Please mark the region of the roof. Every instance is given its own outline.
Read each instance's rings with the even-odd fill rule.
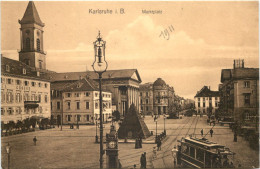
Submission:
[[[153,88],[152,89],[153,83],[149,82],[148,83],[142,84],[139,85],[139,89],[140,91],[147,90],[152,90]]]
[[[45,74],[46,78],[51,80],[52,82],[59,81],[71,81],[78,80],[84,78],[94,79],[98,79],[98,74],[93,71],[89,71],[85,72],[74,72],[56,73],[51,73]],[[102,78],[105,79],[131,79],[141,83],[141,79],[137,70],[138,69],[124,69],[120,70],[108,70],[102,74]]]
[[[199,90],[195,96],[196,97],[219,97],[220,96],[220,92],[218,91],[212,91],[206,86],[204,86],[200,91]]]
[[[258,79],[259,77],[259,68],[237,68],[233,69],[222,69],[221,74],[221,81],[222,83],[226,81],[226,80],[237,79],[249,79],[247,78],[254,79]]]
[[[3,75],[17,77],[31,79],[35,79],[45,81],[50,81],[46,79],[42,73],[40,73],[40,76],[37,76],[37,72],[39,72],[40,71],[35,68],[31,67],[22,62],[15,60],[11,59],[1,56],[1,75]],[[26,69],[26,74],[23,74],[23,69]],[[9,67],[9,71],[7,71],[7,66]]]
[[[96,91],[100,89],[97,87],[98,85],[97,83],[90,79],[87,79],[85,78],[80,80],[76,82],[75,82],[70,85],[66,86],[63,90],[64,92],[79,91]]]
[[[154,83],[153,85],[156,86],[165,86],[166,85],[165,81],[160,78],[158,78]]]
[[[28,24],[35,23],[43,27],[44,25],[44,24],[41,20],[38,13],[33,1],[29,1],[29,2],[23,17],[22,20],[19,20],[20,25],[21,24]]]

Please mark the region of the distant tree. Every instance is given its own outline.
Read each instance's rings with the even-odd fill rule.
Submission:
[[[31,117],[30,120],[30,124],[32,125],[33,129],[35,128],[36,124],[37,121],[35,117]]]
[[[16,129],[19,130],[23,127],[23,123],[19,120],[18,120],[15,126]]]
[[[23,124],[25,125],[23,125],[25,129],[29,130],[31,125],[29,118],[27,118],[23,120]]]
[[[116,121],[120,120],[120,112],[116,110],[116,112],[115,110],[112,114],[114,120]]]

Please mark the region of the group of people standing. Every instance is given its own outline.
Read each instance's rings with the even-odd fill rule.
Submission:
[[[146,152],[144,152],[141,156],[140,160],[141,166],[141,168],[146,168]]]
[[[210,132],[211,138],[213,136],[213,132],[214,132],[212,128],[211,127]],[[201,135],[203,138],[203,129],[201,129]]]

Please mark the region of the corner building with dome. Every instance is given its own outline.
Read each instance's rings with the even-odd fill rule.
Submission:
[[[140,86],[140,105],[141,113],[147,115],[152,114],[157,115],[168,114],[169,105],[174,103],[175,99],[174,100],[175,96],[174,88],[168,85],[162,78],[158,78],[157,80],[152,83],[148,83],[142,84]]]

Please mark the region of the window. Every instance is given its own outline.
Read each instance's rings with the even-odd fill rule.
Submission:
[[[250,115],[247,111],[247,113],[245,113],[245,120],[250,120]]]
[[[45,88],[49,87],[48,86],[47,82],[46,84],[45,82]]]
[[[76,117],[77,119],[75,120],[80,121],[81,121],[81,115],[76,115]]]
[[[24,81],[24,85],[27,86],[28,86],[29,82],[28,81]]]
[[[1,90],[1,101],[2,103],[5,102],[5,95],[4,90]]]
[[[12,79],[7,79],[7,83],[10,84],[12,83]]]
[[[203,107],[205,107],[205,102],[203,102]]]
[[[215,97],[215,100],[218,100],[218,97]]]
[[[146,111],[150,110],[149,109],[148,105],[147,107],[146,105]]]
[[[250,88],[250,81],[245,81],[244,84],[245,89],[246,88]]]
[[[212,97],[209,97],[210,102],[212,99]]]
[[[78,111],[80,108],[80,102],[76,102],[77,106]]]
[[[23,74],[26,74],[26,70],[27,69],[23,68]]]
[[[140,92],[140,96],[142,96],[142,92]]]
[[[71,121],[71,116],[73,115],[67,115],[67,121],[71,122],[69,121]]]
[[[215,107],[218,107],[218,102],[216,100],[215,105]]]
[[[5,109],[3,108],[1,108],[1,115],[4,115],[5,113]]]
[[[205,102],[205,97],[203,97],[203,102]]]
[[[98,97],[98,93],[95,93],[95,96]]]
[[[66,95],[67,97],[71,97],[71,93],[67,93]]]
[[[146,94],[147,98],[149,95],[149,93],[147,91]]]
[[[38,85],[40,88],[42,84],[39,82]]]
[[[10,106],[7,110],[8,115],[12,115],[13,113],[12,107],[11,109]]]
[[[245,98],[244,99],[245,105],[250,105],[250,94],[245,94]]]
[[[10,68],[9,65],[6,65],[6,71],[9,72],[10,72]]]
[[[35,85],[35,82],[31,82],[31,84],[34,88]]]
[[[25,59],[24,62],[26,65],[30,65],[30,60],[29,59]]]
[[[149,102],[148,98],[147,100],[146,98],[146,104],[150,103]]]
[[[26,38],[26,50],[30,50],[30,38]]]
[[[209,107],[212,107],[212,102],[209,102]]]
[[[80,97],[80,93],[75,93],[75,97]]]
[[[200,107],[200,102],[198,102],[198,107]]]
[[[70,102],[67,102],[67,109],[70,110],[70,106],[71,106]]]
[[[200,102],[200,98],[198,98],[198,102]]]
[[[39,64],[39,68],[42,69],[42,63],[43,63],[40,59],[38,62]]]
[[[86,120],[89,121],[89,115],[86,115]]]
[[[45,95],[45,103],[49,102],[48,101],[48,97],[49,96]]]
[[[60,110],[60,102],[57,102],[57,110]]]
[[[88,92],[86,92],[85,95],[87,97],[91,94]]]
[[[20,85],[21,83],[21,81],[20,80],[16,80],[16,85]]]
[[[16,102],[19,103],[21,102],[21,94],[20,93],[16,93]]]
[[[10,92],[7,92],[7,97],[6,101],[9,103],[12,103],[13,101],[13,96],[12,92],[8,91]]]
[[[141,100],[141,104],[144,104],[142,102],[142,98]]]
[[[98,103],[96,101],[95,105],[95,109],[98,109]]]
[[[37,51],[40,51],[40,39],[38,37],[37,42]]]
[[[26,93],[24,95],[24,101],[28,101],[29,99],[29,95],[30,94]]]
[[[86,109],[89,109],[89,102],[86,102]]]
[[[41,94],[39,94],[38,97],[40,104],[41,102]]]
[[[160,103],[160,99],[159,98],[157,102]]]

